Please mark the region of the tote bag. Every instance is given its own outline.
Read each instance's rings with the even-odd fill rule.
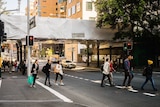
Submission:
[[[29,85],[32,85],[33,83],[33,76],[31,74],[29,77],[28,75],[28,80],[27,81]]]

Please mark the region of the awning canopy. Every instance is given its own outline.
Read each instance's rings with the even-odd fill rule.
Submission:
[[[104,29],[96,28],[96,23],[95,21],[83,20],[58,18],[40,17],[36,17],[36,27],[30,30],[30,35],[32,35],[35,37],[33,38],[42,39],[68,39],[87,40],[112,40],[112,39],[114,36],[115,31],[111,29]],[[1,15],[1,20],[4,21],[5,25],[5,31],[7,34],[7,38],[10,39],[22,39],[26,38],[27,32],[27,16],[8,15]]]

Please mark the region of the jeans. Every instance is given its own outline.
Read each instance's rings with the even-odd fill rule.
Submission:
[[[127,70],[125,70],[125,77],[122,85],[125,86],[126,80],[127,80],[127,78],[128,78],[128,83],[127,83],[127,86],[130,86],[130,83],[131,83],[132,77],[134,77],[132,76],[132,73],[127,71]],[[129,77],[129,78],[128,77]]]
[[[154,81],[151,75],[148,76],[146,76],[146,79],[144,83],[142,84],[141,89],[143,89],[145,85],[148,81],[149,79],[151,83],[154,90],[156,90],[155,86]]]
[[[33,85],[35,85],[35,81],[36,81],[37,74],[33,74]]]

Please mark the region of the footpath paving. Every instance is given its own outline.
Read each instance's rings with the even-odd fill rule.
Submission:
[[[0,107],[85,107],[85,106],[77,104],[76,104],[71,100],[57,92],[52,86],[51,88],[49,87],[44,85],[38,81],[37,82],[36,88],[32,88],[28,85],[27,80],[27,76],[24,76],[20,73],[16,73],[14,72],[10,74],[7,72],[3,73],[2,74],[2,78],[0,81]]]

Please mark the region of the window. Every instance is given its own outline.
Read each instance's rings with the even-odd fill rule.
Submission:
[[[95,20],[97,18],[93,17],[89,17],[89,20]]]
[[[72,1],[73,0],[68,0],[68,3],[71,3]]]
[[[56,8],[56,12],[58,9],[59,8]]]
[[[92,11],[92,2],[86,2],[86,11]]]
[[[72,15],[76,13],[76,7],[74,6],[72,6]]]
[[[76,4],[76,10],[78,13],[81,9],[80,4],[80,2]]]
[[[68,9],[68,16],[71,16],[71,9]]]

